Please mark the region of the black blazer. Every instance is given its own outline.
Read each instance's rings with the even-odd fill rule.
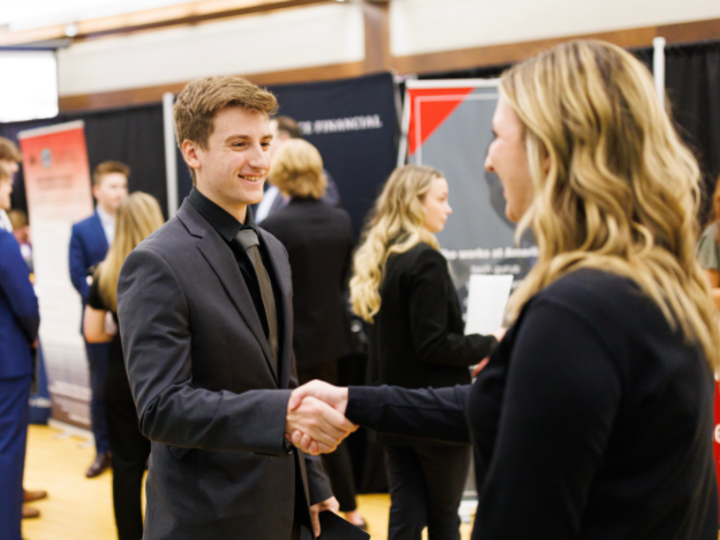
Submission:
[[[261,226],[280,240],[287,250],[292,271],[294,321],[295,325],[293,344],[297,365],[305,367],[337,359],[350,352],[350,338],[345,295],[352,261],[353,235],[350,217],[345,210],[330,205],[320,200],[308,198],[293,198],[288,205],[264,220]]]
[[[283,330],[279,360],[281,380],[277,380],[269,362],[271,351],[249,292],[229,246],[203,216],[186,200],[176,216],[145,240],[127,257],[118,282],[118,313],[127,372],[138,413],[140,430],[152,443],[147,489],[146,539],[194,540],[199,538],[256,540],[260,538],[284,540],[290,537],[296,502],[296,483],[306,489],[299,489],[300,515],[309,522],[308,506],[331,497],[330,487],[316,458],[306,457],[284,440],[287,401],[297,379],[291,347],[292,321],[290,268],[284,248],[275,238],[261,230],[260,238],[272,262],[271,269],[282,292],[277,301],[281,307]]]
[[[395,385],[410,388],[451,386],[471,382],[468,366],[478,363],[489,354],[498,343],[494,336],[464,335],[464,324],[458,298],[450,276],[446,259],[437,250],[421,242],[407,252],[390,255],[380,289],[381,307],[373,324],[369,325],[369,338],[371,362],[370,383]]]

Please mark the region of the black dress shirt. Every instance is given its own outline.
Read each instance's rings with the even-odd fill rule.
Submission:
[[[244,229],[252,229],[257,233],[260,244],[259,248],[263,263],[271,280],[276,307],[278,326],[278,339],[281,340],[282,330],[281,293],[265,246],[256,226],[251,208],[247,208],[246,220],[244,224],[227,212],[196,189],[194,187],[187,199],[195,208],[213,227],[227,243],[234,255],[239,268],[252,298],[254,306],[262,324],[265,336],[269,337],[269,329],[263,301],[259,284],[255,270],[247,254],[233,241],[238,232]],[[282,343],[278,343],[281,348]]]

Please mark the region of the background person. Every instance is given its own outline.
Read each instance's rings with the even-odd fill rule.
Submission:
[[[106,329],[106,318],[109,312],[117,326],[117,283],[121,268],[126,258],[138,244],[163,224],[164,220],[158,202],[151,196],[141,192],[136,192],[122,200],[117,210],[115,238],[104,261],[100,264],[95,272],[84,314],[84,336],[88,343],[110,342],[104,392],[109,444],[112,455],[113,485],[113,505],[119,540],[140,540],[143,536],[143,523],[141,503],[142,480],[150,453],[150,441],[141,434],[138,428],[138,419],[123,360],[122,344],[119,332],[109,334]]]
[[[354,243],[350,216],[345,210],[330,205],[322,200],[326,186],[322,158],[316,148],[302,139],[294,139],[285,143],[273,158],[269,174],[283,197],[289,198],[289,203],[264,221],[262,227],[282,242],[287,251],[292,272],[294,325],[293,346],[300,385],[317,378],[335,385],[338,381],[338,359],[350,353],[349,329],[345,306]],[[334,453],[323,456],[324,467],[340,505],[340,510],[350,522],[362,528],[367,526],[361,515],[357,512],[356,493],[351,460],[347,445],[342,443]]]
[[[316,381],[306,395],[324,396],[353,421],[379,430],[474,443],[480,497],[472,537],[477,540],[607,538],[617,540],[718,539],[718,497],[713,450],[713,375],[720,361],[720,335],[707,281],[694,255],[700,174],[697,163],[680,139],[655,92],[652,76],[635,57],[614,45],[588,40],[565,43],[512,68],[501,77],[501,95],[493,121],[495,136],[485,166],[498,174],[505,188],[508,218],[520,222],[518,234],[531,225],[541,250],[536,265],[511,298],[510,312],[515,322],[472,386],[410,391],[397,388],[354,388],[336,391]],[[297,433],[295,443],[307,448]]]
[[[712,203],[711,214],[707,224],[699,239],[696,251],[698,262],[705,272],[710,284],[712,297],[716,306],[720,307],[720,176],[713,194]]]
[[[270,127],[273,138],[270,149],[270,155],[271,161],[284,144],[294,139],[300,139],[302,135],[298,124],[293,118],[286,116],[274,116],[270,121]],[[262,200],[256,207],[256,222],[259,223],[288,204],[289,198],[282,195],[277,187],[270,178]],[[326,187],[325,194],[321,197],[323,201],[334,206],[340,206],[340,196],[335,181],[327,171],[323,169],[323,173],[326,178]]]
[[[28,221],[27,215],[24,211],[17,209],[12,209],[7,214],[12,226],[12,231],[20,246],[22,256],[28,266],[31,275],[33,272],[32,245],[30,227]]]
[[[14,176],[19,170],[19,164],[22,160],[22,156],[17,146],[12,141],[0,136],[0,165],[8,174],[10,178],[10,186],[12,192],[12,185]],[[13,233],[12,224],[7,214],[12,204],[8,203],[7,209],[0,209],[0,228]]]
[[[7,174],[8,180],[1,186],[3,202],[0,206],[0,229],[13,233],[19,243],[22,256],[29,268],[31,284],[33,276],[32,251],[29,238],[29,229],[26,216],[22,220],[24,212],[17,210],[11,210],[11,196],[14,184],[14,176],[19,170],[19,164],[22,160],[22,156],[17,146],[12,141],[0,136],[0,166]],[[23,490],[23,501],[27,503],[47,498],[47,490]],[[23,503],[22,512],[23,519],[40,517],[40,510]]]
[[[470,383],[469,366],[480,363],[498,343],[494,336],[465,335],[462,313],[446,260],[438,250],[438,243],[434,235],[442,230],[452,210],[448,202],[448,185],[441,173],[429,167],[409,165],[394,170],[377,201],[354,261],[354,274],[350,283],[353,311],[367,321],[370,352],[370,383],[396,385],[408,388],[451,386]],[[388,540],[420,539],[422,530],[427,526],[430,539],[460,539],[458,509],[468,474],[471,456],[469,445],[421,441],[384,434],[381,438],[386,461],[391,502]]]
[[[115,215],[118,207],[128,192],[127,183],[130,170],[125,164],[115,161],[104,161],[94,169],[92,191],[97,204],[93,215],[73,225],[69,249],[69,263],[71,282],[80,295],[84,311],[89,293],[91,277],[98,264],[105,259],[109,247],[113,242],[115,226]],[[89,364],[91,397],[90,405],[91,425],[96,447],[96,458],[87,471],[85,476],[92,478],[98,476],[111,465],[104,401],[104,389],[109,349],[109,343],[89,343],[85,341],[86,351]]]
[[[29,271],[21,255],[19,246],[12,233],[0,228],[0,487],[0,540],[17,540],[21,538],[21,523],[24,495],[22,485],[30,407],[29,403],[32,377],[34,372],[33,356],[37,341],[39,318],[38,302],[29,278]],[[12,188],[12,176],[0,165],[0,209],[9,210]]]

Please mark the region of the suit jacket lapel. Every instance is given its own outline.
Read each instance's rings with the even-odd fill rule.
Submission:
[[[283,334],[281,342],[282,346],[278,360],[279,371],[281,375],[280,388],[287,388],[290,374],[290,362],[292,346],[293,327],[292,326],[292,305],[290,295],[292,288],[291,277],[288,272],[283,272],[281,269],[288,265],[280,265],[279,262],[286,258],[279,248],[272,242],[268,241],[267,234],[264,230],[259,229],[264,245],[267,249],[272,268],[267,270],[272,272],[279,286],[281,294],[281,302],[283,322]]]
[[[271,366],[271,351],[260,320],[250,294],[230,248],[220,236],[193,207],[187,200],[178,213],[178,218],[184,222],[191,233],[201,237],[198,248],[213,269],[236,308],[260,344],[264,354],[267,366],[277,384],[278,379]],[[200,223],[204,222],[204,226]]]
[[[106,235],[99,216],[96,210],[93,216],[95,224],[95,233],[104,247],[106,252],[109,250],[109,246]]]

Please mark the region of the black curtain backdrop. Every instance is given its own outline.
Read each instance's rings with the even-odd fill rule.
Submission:
[[[0,135],[17,143],[18,132],[34,128],[43,127],[76,120],[84,120],[89,163],[91,172],[100,162],[108,160],[118,160],[130,166],[131,170],[129,185],[130,191],[143,191],[152,195],[157,199],[167,219],[167,199],[163,129],[162,104],[152,105],[74,114],[64,114],[50,119],[0,124]],[[22,167],[20,172],[16,175],[12,200],[13,207],[27,211],[27,205]]]
[[[360,231],[365,217],[396,164],[399,135],[398,113],[395,101],[395,92],[392,74],[382,73],[358,78],[335,81],[274,86],[267,88],[277,96],[280,108],[279,114],[292,117],[308,128],[312,125],[312,132],[305,132],[303,137],[318,148],[323,158],[325,167],[336,181],[341,197],[341,204],[351,215],[356,234]]]
[[[720,41],[688,45],[670,46],[666,48],[666,88],[676,123],[683,138],[691,148],[700,163],[703,174],[704,194],[702,206],[699,217],[702,224],[708,216],[713,192],[720,173]]]

